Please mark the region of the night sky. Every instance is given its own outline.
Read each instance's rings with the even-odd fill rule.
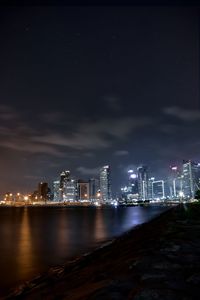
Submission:
[[[127,168],[143,164],[148,165],[153,176],[166,176],[169,165],[179,163],[184,159],[193,159],[200,162],[200,136],[199,132],[200,118],[199,87],[199,9],[195,7],[122,7],[58,7],[54,6],[36,7],[11,7],[1,7],[0,15],[0,193],[33,191],[41,180],[51,182],[58,177],[61,171],[66,169],[79,178],[95,177],[101,165],[110,164],[112,169],[113,190],[117,191],[125,181]]]

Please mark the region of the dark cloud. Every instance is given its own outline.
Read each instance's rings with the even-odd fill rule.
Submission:
[[[173,160],[192,158],[199,160],[199,134],[198,130],[200,118],[198,107],[199,99],[199,25],[198,9],[194,7],[150,7],[97,7],[54,7],[45,8],[41,7],[25,7],[21,10],[5,8],[0,9],[1,28],[0,71],[0,163],[2,171],[0,175],[0,191],[15,189],[29,190],[35,188],[38,180],[43,178],[50,182],[59,175],[63,169],[70,169],[74,175],[83,176],[98,175],[97,167],[107,164],[112,166],[113,190],[118,189],[127,174],[124,170],[132,165],[147,164],[152,171],[158,173]]]
[[[14,139],[11,141],[3,141],[1,142],[1,146],[7,148],[11,150],[25,152],[31,153],[33,154],[42,153],[50,155],[59,156],[64,156],[63,153],[58,150],[54,147],[44,145],[37,143],[31,143],[30,141],[23,139]]]
[[[118,150],[114,152],[114,155],[119,156],[125,156],[129,155],[129,151],[125,150]]]
[[[95,154],[91,152],[86,152],[82,154],[86,157],[93,158],[95,157]]]
[[[0,105],[0,120],[4,122],[5,121],[17,121],[18,117],[18,115],[16,111],[11,107],[6,105]]]
[[[147,125],[151,123],[150,119],[145,117],[137,118],[123,117],[125,118],[118,118],[102,119],[98,121],[94,122],[86,121],[81,124],[79,128],[75,129],[72,128],[71,132],[67,135],[64,133],[51,133],[47,133],[43,135],[35,136],[32,137],[32,141],[54,145],[68,147],[73,149],[78,150],[102,149],[111,147],[113,144],[113,142],[126,139],[132,132]]]
[[[1,142],[0,147],[9,149],[13,151],[17,151],[25,153],[36,154],[43,154],[52,155],[56,157],[62,157],[66,156],[66,150],[69,149],[77,151],[86,150],[98,150],[111,148],[113,145],[125,140],[132,134],[139,129],[151,124],[152,120],[150,118],[142,117],[138,117],[102,118],[96,121],[84,120],[80,123],[76,124],[76,121],[64,122],[61,127],[49,128],[49,122],[54,124],[63,119],[63,112],[46,112],[41,120],[32,122],[33,121],[26,118],[28,111],[23,114],[15,109],[7,106],[2,106],[0,111],[5,116],[8,112],[12,113],[15,119],[14,123],[8,118],[2,118],[1,121],[0,134]],[[116,152],[116,155],[125,155],[125,152]],[[91,152],[87,152],[87,157],[92,157]],[[71,153],[67,155],[71,157]]]
[[[190,122],[194,122],[200,120],[200,110],[188,109],[180,107],[173,106],[171,107],[167,107],[164,109],[164,113],[167,115],[171,116],[183,121]]]
[[[0,148],[5,148],[9,149],[13,151],[17,151],[34,154],[41,153],[58,156],[62,156],[63,155],[61,151],[52,145],[47,145],[43,143],[33,142],[32,139],[33,136],[36,135],[38,129],[34,127],[34,123],[30,125],[24,119],[22,114],[13,108],[4,106],[0,108],[0,114],[2,113],[3,116],[7,116],[8,111],[13,117],[11,118],[1,118],[1,122],[2,126],[0,126],[0,138],[1,142],[0,144]]]
[[[40,119],[41,117],[41,121],[53,124],[58,124],[62,123],[60,124],[66,123],[67,119],[66,114],[64,112],[60,112],[59,111],[55,112],[46,112],[42,114],[41,113]]]
[[[60,133],[53,133],[45,134],[41,136],[33,136],[32,139],[33,142],[43,143],[47,145],[62,146],[73,149],[78,150],[96,149],[103,148],[107,148],[112,144],[103,137],[101,135],[97,136],[94,134],[88,134],[88,135],[84,132],[76,132],[69,136],[64,135],[66,134]]]
[[[77,168],[77,171],[81,174],[86,176],[90,175],[90,176],[94,175],[92,176],[98,176],[100,168],[99,166],[99,168],[95,167],[96,168],[90,168],[81,166]]]

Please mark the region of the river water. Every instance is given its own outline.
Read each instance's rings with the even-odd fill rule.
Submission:
[[[135,226],[146,222],[153,218],[157,215],[166,210],[166,207],[158,206],[152,206],[142,207],[138,206],[136,207],[101,208],[77,207],[0,207],[0,296],[5,295],[11,287],[15,286],[24,281],[30,279],[39,273],[47,271],[49,267],[61,264],[71,257],[82,254],[104,241],[120,235]]]

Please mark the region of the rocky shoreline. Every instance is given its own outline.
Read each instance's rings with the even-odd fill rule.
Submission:
[[[193,204],[188,206],[180,206],[170,209],[148,223],[141,225],[118,238],[105,244],[96,250],[70,262],[61,267],[55,268],[51,268],[48,273],[37,277],[31,281],[25,283],[13,291],[6,299],[59,299],[82,300],[120,300],[124,299],[143,300],[152,300],[156,299],[169,300],[183,300],[196,299],[200,291],[200,204]]]

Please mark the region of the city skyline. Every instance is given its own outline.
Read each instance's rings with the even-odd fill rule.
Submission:
[[[197,0],[161,0],[87,1],[83,3],[63,0],[33,0],[29,1],[1,0],[0,5],[0,211],[0,260],[1,278],[0,299],[74,299],[78,300],[99,299],[195,299],[199,291],[199,273],[200,240],[199,236],[200,202],[200,5]]]
[[[183,200],[187,201],[195,198],[196,192],[200,190],[200,164],[190,160],[183,160],[181,165],[177,166],[170,166],[170,171],[167,177],[163,178],[159,178],[155,173],[151,173],[148,166],[140,165],[135,170],[131,169],[128,170],[125,178],[126,184],[123,188],[121,185],[120,190],[112,194],[112,168],[108,165],[102,166],[99,170],[99,177],[82,180],[72,177],[70,177],[71,171],[63,171],[60,176],[60,186],[56,180],[55,182],[57,186],[53,193],[56,195],[52,200],[61,202],[64,201],[91,201],[91,203],[98,200],[105,204],[112,204],[114,199],[121,203],[132,203],[136,201],[140,201],[145,202],[145,201],[175,199]],[[73,199],[71,197],[71,191],[67,197],[66,190],[67,182],[64,181],[64,187],[62,184],[63,178],[67,176],[64,174],[68,174],[67,177],[70,184],[74,186]],[[98,180],[98,184],[94,186],[94,182],[93,181]],[[82,193],[80,192],[81,184],[83,189]],[[63,196],[57,197],[58,194],[63,194]],[[93,185],[92,189],[93,193],[91,193],[91,186]]]
[[[198,130],[200,123],[199,84],[199,19],[199,8],[195,7],[121,7],[31,7],[2,7],[0,14],[2,25],[0,30],[2,45],[0,53],[0,97],[1,101],[0,110],[0,163],[1,167],[0,178],[0,194],[11,189],[29,191],[40,181],[52,182],[55,176],[64,168],[73,170],[76,177],[92,176],[98,172],[98,168],[105,164],[112,165],[113,172],[114,192],[121,185],[126,169],[131,168],[133,161],[136,167],[141,164],[148,165],[152,172],[159,172],[159,177],[163,177],[168,166],[176,164],[183,159],[190,159],[200,162]]]
[[[98,170],[98,173],[92,177],[87,176],[81,178],[74,175],[73,171],[69,170],[65,170],[55,177],[54,178],[53,182],[48,183],[44,181],[38,183],[38,189],[26,192],[18,191],[17,193],[10,189],[4,192],[2,200],[8,200],[15,199],[24,198],[25,200],[32,199],[31,201],[47,201],[64,202],[89,201],[93,203],[98,200],[105,204],[111,204],[113,200],[129,202],[129,204],[135,201],[144,201],[174,199],[194,199],[197,191],[200,190],[200,163],[189,160],[183,160],[181,164],[169,166],[168,175],[164,177],[160,177],[157,173],[151,171],[147,165],[140,165],[134,168],[127,169],[123,179],[118,189],[113,191],[112,167],[108,165],[101,166]]]

